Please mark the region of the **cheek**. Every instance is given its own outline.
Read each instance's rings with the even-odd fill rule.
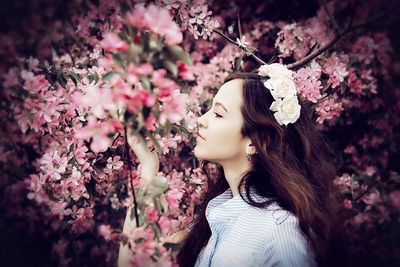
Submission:
[[[240,148],[241,136],[239,127],[234,127],[231,125],[227,126],[227,125],[220,124],[215,127],[208,127],[207,132],[206,140],[201,139],[197,141],[197,144],[194,150],[194,153],[197,158],[207,160],[222,160],[232,158],[237,156],[240,152]]]

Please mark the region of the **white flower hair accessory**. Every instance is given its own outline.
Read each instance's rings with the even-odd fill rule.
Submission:
[[[290,123],[294,123],[300,117],[300,113],[301,107],[298,102],[297,93],[296,87],[292,76],[292,72],[283,65],[278,63],[272,63],[274,64],[263,65],[259,67],[258,71],[258,75],[263,76],[269,77],[263,82],[265,87],[270,90],[271,94],[275,101],[273,101],[269,109],[274,112],[274,116],[279,124],[287,126]]]

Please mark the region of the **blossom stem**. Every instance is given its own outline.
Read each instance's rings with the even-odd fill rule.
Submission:
[[[135,190],[132,179],[132,163],[130,155],[130,149],[131,149],[129,145],[128,140],[127,127],[125,126],[124,125],[125,144],[126,151],[127,155],[128,166],[129,172],[129,180],[132,193],[133,197],[134,207],[134,212],[135,216],[136,226],[139,227],[139,220],[137,208],[137,202],[136,197]]]
[[[266,62],[257,56],[252,52],[245,47],[240,46],[240,44],[236,42],[226,35],[220,30],[218,29],[213,29],[213,33],[214,32],[221,36],[233,44],[244,50],[247,54],[251,55],[255,60],[262,64],[267,64]]]

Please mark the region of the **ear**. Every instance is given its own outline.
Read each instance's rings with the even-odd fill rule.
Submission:
[[[247,139],[246,142],[246,146],[245,150],[246,154],[248,154],[252,155],[256,153],[257,153],[255,146],[253,145],[251,140],[249,139]]]

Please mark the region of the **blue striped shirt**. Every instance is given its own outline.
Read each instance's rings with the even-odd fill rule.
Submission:
[[[278,266],[286,267],[291,266],[316,266],[315,255],[306,237],[300,230],[297,217],[292,213],[284,210],[275,202],[268,207],[263,209],[251,206],[242,199],[240,195],[233,197],[230,187],[225,192],[211,200],[208,204],[206,210],[206,217],[211,229],[212,234],[207,244],[200,253],[195,264],[196,267],[212,266],[219,267]],[[252,196],[256,201],[265,200],[251,191]]]

